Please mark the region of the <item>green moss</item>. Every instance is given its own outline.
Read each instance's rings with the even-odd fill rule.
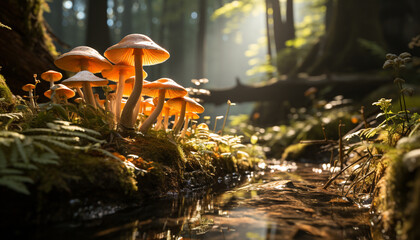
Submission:
[[[419,239],[420,235],[420,232],[417,225],[420,220],[420,172],[419,159],[416,160],[417,164],[415,168],[409,170],[408,162],[404,158],[407,152],[401,149],[398,149],[388,152],[386,157],[389,159],[389,164],[381,186],[379,197],[375,198],[374,206],[378,209],[381,216],[381,220],[379,227],[383,228],[385,234],[392,238],[405,239]]]
[[[15,101],[12,93],[6,83],[6,81],[4,77],[0,74],[0,113],[5,113],[10,112],[13,110]]]
[[[282,160],[296,160],[302,157],[304,154],[305,148],[309,145],[305,144],[301,144],[297,143],[298,144],[293,144],[287,147],[284,151],[282,155]]]
[[[89,196],[93,198],[96,196],[104,196],[118,198],[125,196],[131,195],[137,191],[136,181],[134,173],[127,168],[121,161],[104,156],[100,154],[96,155],[92,153],[86,153],[78,151],[71,152],[55,149],[60,156],[59,165],[44,165],[40,166],[39,171],[35,171],[33,178],[36,179],[38,191],[46,193],[52,192],[68,192],[72,197],[81,196]]]

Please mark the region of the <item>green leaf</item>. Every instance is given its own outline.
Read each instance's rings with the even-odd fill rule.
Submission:
[[[7,166],[7,160],[5,155],[2,149],[0,147],[0,169],[2,168],[6,168]]]
[[[23,145],[21,141],[19,140],[21,139],[15,138],[16,147],[20,155],[24,161],[25,163],[29,163],[29,160],[27,156],[23,147]]]
[[[18,160],[18,151],[16,147],[16,145],[12,145],[11,148],[10,157],[9,155],[10,162],[17,162]]]
[[[0,185],[2,185],[11,189],[17,192],[27,195],[31,194],[30,193],[26,186],[22,183],[8,179],[6,179],[3,177],[4,178],[0,178]]]
[[[10,165],[13,167],[21,169],[34,170],[38,169],[34,164],[28,163],[16,162],[14,162]]]
[[[24,173],[20,170],[8,168],[3,168],[5,169],[0,169],[0,174],[5,174],[3,175],[12,174],[20,174]]]
[[[58,161],[55,161],[59,159],[58,155],[50,153],[44,153],[39,156],[36,156],[38,155],[32,157],[32,160],[37,163],[44,164],[50,164],[59,165]]]

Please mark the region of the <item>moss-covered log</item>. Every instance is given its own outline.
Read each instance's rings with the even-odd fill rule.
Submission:
[[[56,54],[54,46],[46,31],[46,24],[43,17],[43,12],[48,6],[44,0],[2,0],[0,3],[0,22],[11,28],[0,27],[0,65],[2,68],[1,72],[7,80],[8,85],[14,94],[25,95],[21,88],[22,86],[28,83],[34,83],[33,74],[40,74],[45,71],[51,69],[56,69],[53,63]],[[43,92],[49,88],[48,83],[44,82],[37,86],[38,93]]]

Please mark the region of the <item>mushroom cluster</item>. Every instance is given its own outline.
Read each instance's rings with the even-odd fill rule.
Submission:
[[[94,49],[86,46],[76,47],[58,57],[54,62],[57,67],[63,70],[76,73],[71,77],[65,79],[59,84],[54,84],[62,78],[62,73],[51,70],[44,72],[41,76],[44,80],[50,82],[50,89],[43,94],[50,98],[53,103],[66,104],[67,100],[75,96],[75,90],[80,97],[73,101],[82,105],[90,105],[95,108],[100,108],[113,114],[117,129],[123,132],[134,130],[139,116],[147,116],[137,129],[142,133],[146,133],[154,124],[154,129],[169,131],[169,118],[174,117],[175,121],[172,131],[177,135],[184,124],[182,136],[184,136],[190,119],[198,119],[198,113],[202,113],[204,109],[201,105],[187,96],[187,90],[170,78],[161,78],[152,82],[145,80],[147,73],[143,70],[143,66],[159,64],[167,60],[170,56],[169,52],[144,35],[140,34],[131,34],[126,36],[118,43],[108,48],[104,53],[105,58]],[[91,88],[103,86],[105,90],[105,99],[100,99],[100,95],[94,92]],[[33,87],[28,85],[23,88],[29,92],[30,106],[34,105],[32,91]],[[100,72],[103,78],[93,75]]]

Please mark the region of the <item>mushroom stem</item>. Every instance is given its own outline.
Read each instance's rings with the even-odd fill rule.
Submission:
[[[49,80],[50,84],[50,90],[54,85],[53,77],[51,75],[48,80]]]
[[[57,103],[62,104],[67,104],[68,102],[67,98],[64,94],[63,96],[59,95],[57,96],[59,100],[59,102]]]
[[[216,130],[218,118],[216,116],[215,120],[213,132],[216,133]]]
[[[169,117],[170,108],[168,107],[164,109],[165,116],[164,123],[165,130],[168,129],[169,120],[170,116]]]
[[[141,95],[140,98],[136,105],[134,110],[133,113],[133,122],[136,123],[138,116],[138,115],[140,111],[141,106],[142,108],[142,102],[143,98]]]
[[[158,102],[154,110],[146,120],[144,121],[139,130],[142,133],[146,133],[156,119],[159,115],[163,108],[164,103],[165,99],[165,94],[166,90],[164,89],[160,89],[159,92]]]
[[[76,90],[78,94],[84,101],[85,103],[86,101],[86,100],[82,91],[80,88],[81,87],[76,87]]]
[[[229,112],[231,104],[232,104],[230,100],[227,101],[228,106],[227,109],[223,123],[221,130],[221,135],[223,135],[223,132],[225,127]]]
[[[186,103],[185,100],[182,104],[178,121],[175,127],[174,128],[174,134],[177,134],[180,130],[182,126],[182,125],[184,122],[186,107]]]
[[[190,118],[187,116],[184,124],[184,127],[180,136],[180,138],[183,138],[185,135],[188,128]]]
[[[91,86],[89,82],[83,82],[83,84],[82,86],[85,98],[85,101],[86,103],[91,105],[96,108],[96,106],[93,93]],[[81,67],[81,71],[85,71],[86,69],[88,72],[88,67],[89,65],[87,60],[85,59],[81,60],[80,61]]]
[[[30,102],[30,106],[32,110],[35,110],[35,105],[33,93],[31,88],[30,91],[28,91],[30,101],[28,102]]]
[[[179,114],[178,112],[175,116],[174,121],[172,128],[172,130],[174,130],[176,125],[177,125],[179,118]]]
[[[116,97],[115,116],[118,123],[120,121],[121,111],[121,102],[124,90],[126,75],[124,70],[120,70],[119,75],[119,80],[117,84]]]
[[[134,127],[133,115],[133,111],[136,105],[139,100],[142,90],[143,84],[143,66],[142,61],[143,51],[140,49],[134,49],[133,56],[134,54],[135,72],[135,83],[133,89],[133,91],[128,99],[124,108],[121,114],[121,120],[119,123],[123,128],[128,129],[133,129]],[[163,103],[162,106],[163,108]]]
[[[90,83],[85,81],[82,86],[85,98],[86,103],[92,105],[94,107],[96,107],[95,101],[92,89]]]
[[[157,118],[157,124],[156,122],[155,130],[161,130],[163,126],[162,121],[163,117],[162,112],[162,110]]]
[[[104,109],[104,108],[99,101],[100,100],[99,95],[100,94],[94,94],[95,100],[95,104],[96,102],[97,107],[99,107],[103,109]]]

